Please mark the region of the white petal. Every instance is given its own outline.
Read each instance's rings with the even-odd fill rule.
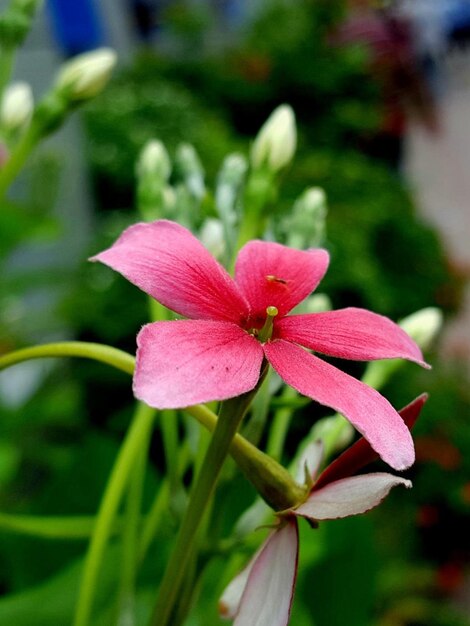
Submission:
[[[290,521],[287,525],[271,534],[254,563],[248,577],[234,626],[287,626],[289,619],[296,577],[298,552],[298,530],[296,521]]]
[[[329,484],[317,491],[313,491],[305,503],[297,508],[294,513],[301,516],[316,520],[342,518],[363,513],[377,506],[388,494],[393,487],[400,485],[410,488],[413,484],[408,480],[386,473],[371,473],[363,475],[345,478]]]
[[[247,581],[256,560],[261,552],[269,539],[269,537],[260,547],[245,567],[229,584],[225,589],[219,600],[218,606],[219,616],[223,619],[234,619],[238,613],[241,599],[246,586]]]

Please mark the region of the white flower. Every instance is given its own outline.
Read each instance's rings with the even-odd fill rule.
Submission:
[[[26,82],[18,82],[12,84],[6,89],[1,103],[0,118],[1,125],[6,129],[10,131],[15,131],[29,123],[32,114],[34,103],[31,88]]]
[[[68,97],[72,100],[80,100],[92,98],[98,94],[104,87],[108,81],[117,59],[116,53],[111,48],[99,48],[99,49],[79,55],[64,64],[59,72],[56,82],[56,87]]]
[[[290,162],[295,152],[297,140],[295,117],[293,110],[289,105],[281,105],[275,109],[261,128],[256,137],[251,150],[251,162],[254,167],[258,167],[266,165],[274,171],[280,170]]]

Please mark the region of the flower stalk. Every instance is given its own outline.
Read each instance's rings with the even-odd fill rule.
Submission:
[[[229,452],[231,444],[255,394],[259,385],[254,390],[235,398],[227,400],[222,403],[216,426],[201,468],[193,487],[188,505],[177,536],[175,544],[162,581],[154,610],[150,622],[154,626],[166,626],[169,621],[188,568],[194,548],[197,544],[200,526],[210,501],[225,460]]]

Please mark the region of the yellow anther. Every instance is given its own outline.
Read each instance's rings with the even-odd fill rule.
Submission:
[[[266,277],[265,277],[267,281],[272,283],[273,282],[282,284],[286,285],[287,284],[287,280],[280,278],[274,275],[266,275]]]

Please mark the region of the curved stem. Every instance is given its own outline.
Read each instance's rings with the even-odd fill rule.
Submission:
[[[85,626],[89,624],[96,585],[103,555],[110,536],[111,529],[125,488],[136,459],[140,453],[145,442],[154,419],[155,411],[146,405],[139,404],[135,415],[112,470],[98,513],[95,527],[86,558],[73,625],[78,626]]]
[[[48,539],[64,539],[79,540],[88,539],[92,533],[97,518],[90,516],[76,516],[72,517],[50,516],[40,516],[18,515],[4,513],[0,513],[0,531],[33,536]],[[117,520],[111,530],[112,534],[119,532],[122,520]]]
[[[8,159],[0,171],[0,201],[3,199],[11,184],[20,172],[28,157],[40,139],[40,132],[33,122],[23,135],[11,153]]]
[[[219,418],[203,464],[194,484],[186,511],[165,573],[160,588],[155,607],[150,622],[153,626],[166,626],[170,618],[178,595],[189,565],[194,546],[197,540],[199,529],[212,495],[224,462],[228,454],[231,443],[246,412],[256,389],[254,391],[222,403]]]
[[[115,348],[101,344],[86,342],[71,341],[69,342],[60,342],[35,346],[22,349],[0,356],[0,370],[28,360],[47,357],[76,357],[87,358],[105,363],[129,374],[133,374],[135,365],[135,361],[134,357],[127,353]]]

